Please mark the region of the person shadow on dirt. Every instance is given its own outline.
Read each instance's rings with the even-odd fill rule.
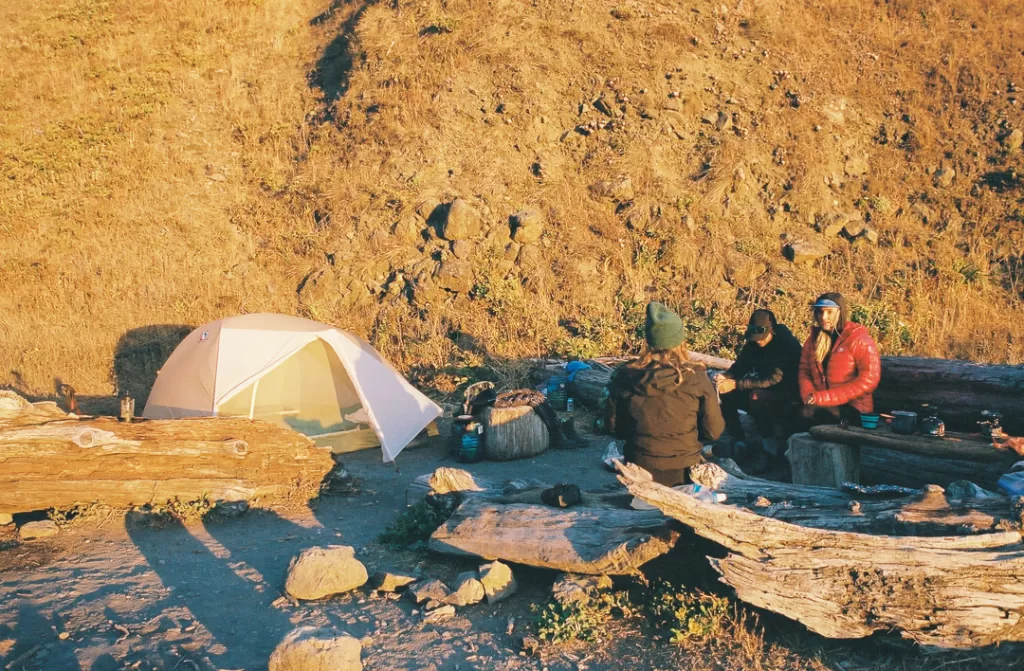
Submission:
[[[287,612],[273,606],[283,590],[283,572],[287,567],[286,551],[276,552],[254,536],[245,542],[247,525],[240,525],[237,520],[185,526],[177,520],[169,520],[156,527],[131,522],[126,525],[129,536],[163,584],[171,593],[143,617],[153,618],[178,606],[186,608],[195,622],[179,622],[182,631],[187,633],[193,624],[200,626],[190,631],[209,657],[200,661],[212,668],[247,668],[264,664],[276,646],[293,627]],[[298,536],[298,526],[285,520],[271,522],[282,527],[277,541]],[[236,527],[232,533],[219,535],[229,541],[229,546],[222,543],[207,529],[223,530],[229,526]],[[180,658],[170,657],[163,661],[180,662]],[[265,562],[259,559],[264,555],[273,557]]]

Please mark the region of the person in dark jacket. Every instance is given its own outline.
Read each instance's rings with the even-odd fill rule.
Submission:
[[[848,320],[848,310],[845,298],[840,293],[827,293],[820,295],[813,305],[815,325],[803,347],[799,375],[800,394],[803,401],[803,415],[807,425],[845,421],[859,423],[861,413],[871,413],[873,409],[873,393],[881,379],[881,361],[877,345],[866,327]]]
[[[756,470],[764,466],[764,452],[761,446],[753,446],[741,427],[738,410],[750,413],[764,442],[764,449],[773,454],[781,454],[781,446],[793,427],[791,420],[799,408],[801,400],[798,379],[802,345],[786,326],[778,323],[773,312],[764,308],[752,312],[745,335],[746,341],[735,362],[717,381],[717,390],[721,396],[723,413],[728,433],[737,439],[736,452],[738,458],[749,463],[749,468]]]
[[[684,345],[684,327],[679,317],[664,305],[654,302],[648,304],[645,331],[647,350],[640,358],[623,365],[613,374],[608,387],[609,395],[606,408],[606,425],[615,437],[625,440],[624,457],[626,461],[639,465],[651,473],[655,482],[669,486],[690,483],[689,468],[702,462],[702,443],[715,441],[724,429],[724,422],[714,388],[703,365],[690,361]]]

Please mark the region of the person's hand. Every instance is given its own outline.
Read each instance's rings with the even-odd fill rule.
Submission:
[[[804,405],[801,409],[801,416],[808,419],[814,416],[815,410],[813,406]]]
[[[735,390],[737,385],[735,380],[729,377],[722,376],[717,379],[717,389],[718,393],[723,394],[729,393]]]
[[[815,405],[814,395],[813,394],[809,394],[804,401],[804,405],[807,406],[811,406]]]

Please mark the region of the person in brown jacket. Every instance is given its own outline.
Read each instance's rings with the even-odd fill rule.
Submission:
[[[640,466],[651,473],[655,482],[668,486],[690,483],[689,468],[702,462],[702,443],[716,440],[723,432],[725,425],[715,389],[702,364],[690,361],[684,343],[684,327],[679,317],[660,302],[648,303],[645,330],[647,349],[639,359],[627,363],[617,369],[610,380],[605,421],[612,435],[625,441],[623,456],[626,461]]]

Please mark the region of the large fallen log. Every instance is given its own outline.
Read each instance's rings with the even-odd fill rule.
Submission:
[[[961,459],[944,459],[894,451],[884,448],[861,446],[860,451],[861,481],[865,484],[891,484],[915,488],[919,488],[929,484],[936,484],[945,487],[956,480],[968,480],[988,490],[996,490],[999,478],[1008,470],[1004,464],[996,462],[977,462]]]
[[[602,575],[623,575],[636,573],[641,565],[669,551],[678,539],[678,532],[672,529],[661,511],[641,511],[579,505],[565,509],[526,503],[495,503],[484,498],[471,497],[464,501],[447,522],[434,532],[428,544],[429,549],[439,552],[480,557],[489,560],[495,559],[574,573]]]
[[[649,474],[635,466],[623,465],[620,479],[631,493],[694,529],[696,533],[725,547],[730,553],[723,559],[711,559],[723,582],[733,588],[741,600],[799,621],[813,631],[830,638],[861,638],[878,631],[899,630],[903,636],[936,648],[968,648],[1024,639],[1024,547],[1019,530],[967,536],[921,537],[893,537],[810,528],[763,517],[743,509],[700,501],[652,482]]]
[[[816,438],[826,441],[843,443],[853,445],[867,445],[907,453],[944,459],[965,460],[976,462],[997,462],[1008,466],[1020,458],[1014,452],[996,450],[990,441],[979,436],[952,432],[940,437],[894,434],[889,429],[881,427],[875,430],[869,430],[858,427],[843,428],[836,425],[822,425],[809,428],[809,433]]]
[[[619,575],[635,573],[642,564],[669,551],[679,538],[673,523],[658,511],[636,511],[628,507],[631,496],[623,489],[582,492],[580,504],[565,509],[555,508],[542,503],[541,494],[549,485],[537,480],[515,480],[502,483],[477,477],[464,470],[442,467],[432,474],[418,477],[407,489],[407,503],[416,503],[431,493],[440,494],[459,493],[463,501],[448,521],[434,532],[427,546],[432,550],[448,554],[475,556],[490,560],[500,560],[575,573]]]
[[[0,425],[0,512],[14,513],[97,503],[118,507],[182,500],[247,501],[264,505],[309,499],[317,494],[323,480],[334,464],[327,449],[317,448],[303,435],[267,422],[238,419],[202,418],[124,423],[111,418],[50,420],[53,413],[30,411],[44,423],[22,423],[9,411]]]
[[[876,407],[883,411],[898,409],[916,410],[919,404],[928,403],[937,406],[948,427],[966,431],[976,431],[982,409],[1002,412],[1004,430],[1013,435],[1024,435],[1024,369],[1024,365],[994,365],[952,360],[912,357],[883,357],[881,383],[875,394]]]
[[[882,356],[882,379],[875,393],[875,406],[885,413],[894,409],[917,410],[922,402],[937,406],[948,428],[964,431],[975,431],[983,409],[998,411],[1003,414],[1002,426],[1010,435],[1024,435],[1024,413],[1019,412],[1024,405],[1024,366],[994,365],[942,359]],[[611,374],[612,368],[601,367],[577,373],[576,399],[587,405],[595,405]],[[732,362],[726,359],[691,356],[712,369],[726,369]]]

